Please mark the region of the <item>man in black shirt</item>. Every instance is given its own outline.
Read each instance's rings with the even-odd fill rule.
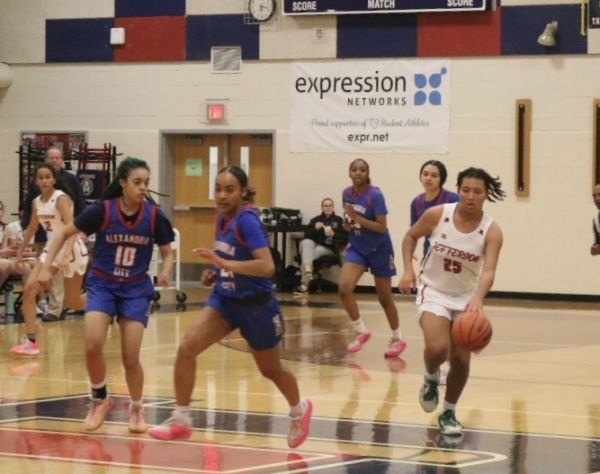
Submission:
[[[320,257],[328,255],[334,255],[339,252],[339,247],[345,245],[348,240],[348,234],[344,229],[342,225],[343,219],[335,214],[333,200],[329,198],[324,198],[321,204],[322,213],[311,220],[308,225],[303,239],[300,244],[299,250],[301,257],[301,268],[302,276],[300,285],[294,289],[294,294],[299,295],[308,295],[308,284],[312,279],[313,261]]]
[[[86,207],[86,203],[80,183],[77,177],[73,174],[63,169],[64,157],[62,150],[53,146],[46,150],[45,155],[45,163],[51,164],[57,171],[59,176],[62,181],[69,189],[75,197],[74,202],[74,217],[80,214]],[[58,272],[54,278],[52,284],[52,289],[49,295],[49,303],[48,314],[43,315],[44,321],[56,321],[64,318],[63,307],[64,294],[63,279],[61,272]],[[22,228],[26,229],[31,219],[32,206],[33,200],[42,193],[36,184],[35,178],[31,180],[26,198],[24,204],[22,223]],[[35,236],[36,249],[40,255],[47,240],[45,231],[40,224]]]

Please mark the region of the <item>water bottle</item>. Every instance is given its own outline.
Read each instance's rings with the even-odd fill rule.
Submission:
[[[14,298],[13,288],[11,285],[7,285],[5,289],[5,317],[6,323],[14,323],[15,318],[16,314],[15,315]]]

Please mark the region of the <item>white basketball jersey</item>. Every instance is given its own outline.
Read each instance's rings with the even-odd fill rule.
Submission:
[[[48,245],[53,241],[56,231],[65,227],[60,211],[57,209],[56,204],[58,199],[61,195],[65,195],[64,191],[55,190],[49,200],[45,203],[41,201],[41,196],[35,198],[38,219],[40,224],[42,225],[47,234]]]
[[[430,249],[423,262],[420,277],[422,283],[441,292],[455,295],[474,291],[479,283],[479,277],[483,261],[485,236],[493,220],[490,216],[484,213],[480,223],[474,231],[468,234],[458,231],[454,225],[453,218],[457,203],[444,204],[441,218],[430,236]]]

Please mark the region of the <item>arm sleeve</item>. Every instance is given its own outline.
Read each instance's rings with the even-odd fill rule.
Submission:
[[[244,212],[237,218],[237,231],[242,240],[246,243],[251,252],[257,249],[262,248],[269,247],[269,245],[266,232],[263,225],[257,215],[252,212]]]
[[[598,227],[600,223],[600,215],[593,220],[593,224],[594,242],[596,244],[600,244],[600,230]]]
[[[74,224],[77,229],[83,232],[87,235],[90,235],[100,231],[105,218],[105,206],[103,200],[99,200],[86,208],[84,212],[76,217],[74,221]]]
[[[165,215],[161,209],[157,208],[156,211],[155,222],[155,226],[153,238],[156,245],[160,246],[169,244],[175,240],[175,237],[172,225],[171,223]]]

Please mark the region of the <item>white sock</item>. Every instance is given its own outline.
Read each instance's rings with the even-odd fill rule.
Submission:
[[[400,327],[396,328],[398,329],[392,330],[392,338],[396,340],[403,340],[402,331],[401,333]]]
[[[296,419],[301,417],[304,412],[305,407],[304,406],[303,399],[301,398],[299,402],[296,406],[290,406],[290,410],[289,414],[290,418]]]
[[[134,401],[130,396],[130,405],[131,407],[135,407],[139,408],[143,406],[143,399],[141,399],[137,401]]]
[[[439,371],[434,374],[431,374],[426,372],[425,375],[426,376],[428,380],[432,381],[437,382],[439,383],[440,379],[440,373]]]
[[[362,334],[368,332],[368,330],[362,319],[362,318],[359,317],[356,321],[353,321],[355,329],[355,331]]]
[[[175,409],[174,412],[179,415],[184,420],[188,420],[191,418],[190,415],[190,410],[189,406],[185,406],[175,405]]]
[[[456,411],[456,408],[457,404],[453,404],[448,402],[444,400],[443,405],[443,411],[450,410],[454,412]]]

